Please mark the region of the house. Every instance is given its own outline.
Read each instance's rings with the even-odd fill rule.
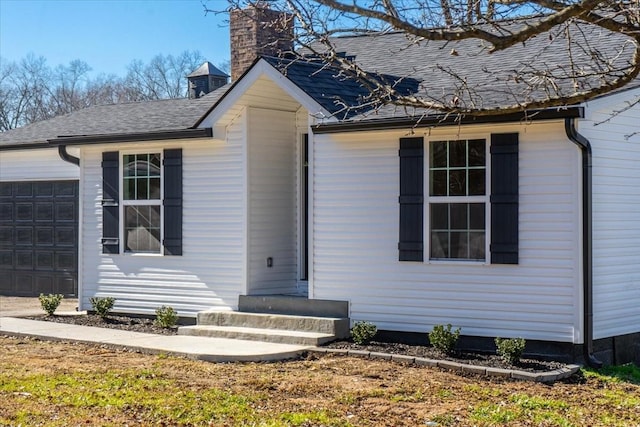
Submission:
[[[495,337],[526,337],[529,350],[588,363],[640,361],[640,185],[639,82],[583,104],[493,117],[454,118],[431,111],[409,111],[391,106],[346,109],[365,94],[361,86],[320,63],[282,60],[261,49],[259,26],[238,23],[246,14],[232,14],[231,31],[254,31],[252,38],[232,33],[232,55],[237,61],[234,82],[195,98],[93,107],[0,134],[0,292],[19,294],[47,291],[73,294],[77,291],[81,308],[88,309],[90,296],[115,296],[117,311],[150,315],[161,305],[171,305],[185,318],[206,310],[237,310],[240,296],[298,295],[305,299],[347,301],[350,320],[372,321],[388,336],[408,340],[422,336],[438,323],[461,327],[468,347],[483,347]],[[400,66],[419,69],[426,56],[441,65],[449,54],[434,42],[396,50],[404,34],[390,33],[367,37],[345,37],[338,40],[340,48],[383,76],[401,75]],[[486,64],[473,55],[473,46],[463,40],[454,47],[477,75],[495,76],[519,58],[498,53]],[[478,92],[486,106],[503,103],[507,89],[492,79]],[[427,84],[442,88],[453,84],[441,75],[430,80],[416,71],[401,90]],[[527,45],[545,42],[541,36]]]

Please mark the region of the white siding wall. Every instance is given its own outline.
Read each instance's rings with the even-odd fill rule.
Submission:
[[[253,295],[260,294],[294,293],[298,290],[296,284],[297,261],[296,241],[297,237],[296,194],[296,140],[295,113],[254,108],[249,108],[248,113],[248,162],[249,190],[248,293]],[[267,257],[273,258],[273,267],[267,267]]]
[[[626,137],[640,130],[640,104],[613,116],[611,111],[620,111],[628,106],[627,101],[639,100],[640,88],[605,97],[588,104],[586,118],[578,129],[591,143],[593,151],[593,238],[594,272],[594,339],[640,332],[640,133]]]
[[[398,200],[399,180],[398,139],[405,135],[399,132],[369,132],[314,136],[313,294],[315,298],[349,300],[352,320],[370,320],[382,329],[427,333],[435,324],[454,324],[466,335],[516,337],[581,343],[580,266],[579,151],[565,136],[562,122],[546,124],[481,126],[435,130],[425,137],[425,143],[432,137],[464,137],[469,132],[489,138],[491,132],[520,132],[520,265],[482,265],[466,263],[398,262]]]
[[[32,149],[30,150],[16,150],[0,151],[0,181],[57,180],[78,179],[80,174],[78,166],[64,161],[59,157],[57,149]]]
[[[112,296],[117,298],[115,310],[151,314],[161,305],[170,305],[184,316],[193,316],[199,311],[213,307],[232,308],[237,305],[237,296],[244,291],[244,222],[243,160],[244,118],[239,118],[237,122],[228,127],[228,141],[196,140],[113,146],[87,146],[82,153],[83,185],[83,204],[82,245],[85,256],[82,262],[82,309],[91,308],[88,299],[92,296]],[[183,147],[183,256],[111,255],[101,254],[102,195],[101,152],[136,148],[142,152],[146,150]]]

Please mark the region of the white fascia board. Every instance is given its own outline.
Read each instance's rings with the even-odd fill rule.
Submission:
[[[300,88],[292,82],[285,76],[263,59],[260,59],[236,84],[224,97],[200,124],[198,127],[203,128],[209,127],[214,128],[227,125],[224,123],[219,123],[223,116],[228,112],[262,75],[266,76],[306,109],[311,114],[319,114],[326,120],[330,122],[336,120],[331,114]]]

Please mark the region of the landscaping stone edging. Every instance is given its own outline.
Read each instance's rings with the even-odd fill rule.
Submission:
[[[383,360],[388,360],[399,363],[410,364],[433,367],[456,372],[469,373],[485,376],[508,378],[535,382],[548,383],[552,383],[569,377],[578,372],[581,366],[574,364],[567,365],[566,367],[549,371],[535,373],[513,369],[505,369],[464,364],[452,361],[432,359],[402,355],[374,352],[362,350],[335,349],[319,347],[309,349],[310,352],[353,356],[363,358]]]

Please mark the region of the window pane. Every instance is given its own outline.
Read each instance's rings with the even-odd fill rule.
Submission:
[[[128,178],[124,180],[123,190],[124,188],[124,194],[123,196],[124,200],[134,200],[136,192],[135,189],[136,180],[133,178]]]
[[[458,141],[449,141],[449,167],[466,167],[466,140],[460,140]]]
[[[134,176],[135,176],[135,156],[129,155],[124,155],[123,158],[123,173],[125,177]]]
[[[433,196],[447,196],[447,176],[448,174],[446,170],[441,171],[431,171],[430,188],[431,186],[430,195]]]
[[[478,260],[485,260],[485,232],[469,232],[469,259]]]
[[[160,206],[125,206],[125,250],[131,252],[160,253]]]
[[[468,166],[472,167],[477,166],[485,166],[485,140],[481,139],[477,140],[468,140],[468,149],[469,155]]]
[[[150,154],[149,176],[160,176],[160,167],[161,163],[160,158],[160,153]]]
[[[485,230],[485,203],[474,203],[469,205],[469,221],[471,230]]]
[[[450,204],[451,230],[467,230],[468,226],[467,215],[468,204]]]
[[[468,241],[467,243],[468,236],[468,232],[450,232],[450,257],[458,259],[468,259]]]
[[[448,204],[432,204],[430,214],[431,230],[449,230],[449,223]]]
[[[431,252],[430,257],[434,259],[440,259],[449,258],[449,245],[448,241],[449,233],[445,232],[431,232]]]
[[[160,199],[160,178],[150,178],[149,181],[149,199],[151,199],[155,200]]]
[[[430,144],[430,155],[431,153],[430,166],[432,168],[447,168],[447,141],[435,141]]]
[[[467,194],[466,185],[466,170],[462,169],[463,170],[454,170],[450,171],[449,176],[449,196],[464,196]]]
[[[145,200],[149,198],[148,195],[148,182],[146,178],[140,178],[136,180],[137,182],[137,186],[136,197],[134,197],[138,200]]]
[[[477,195],[485,195],[486,190],[485,187],[485,169],[473,169],[469,171],[469,196]]]
[[[147,169],[148,171],[148,154],[139,154],[135,156],[137,157],[136,158],[137,176],[147,176],[148,174]]]

